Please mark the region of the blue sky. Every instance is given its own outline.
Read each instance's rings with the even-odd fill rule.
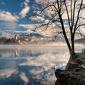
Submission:
[[[0,31],[10,30],[13,31],[11,30],[16,31],[24,31],[29,30],[27,28],[19,26],[22,24],[32,24],[32,21],[28,18],[31,17],[33,14],[34,16],[32,9],[33,6],[35,6],[35,7],[39,5],[37,4],[36,4],[35,0],[0,0]]]
[[[21,8],[21,4],[20,6],[21,2],[20,1],[22,0],[0,0],[1,4],[0,2],[0,10],[3,10],[8,11],[15,14],[18,14]]]
[[[33,6],[36,10],[37,7],[37,9],[41,9],[43,7],[38,3],[36,2],[41,1],[43,0],[0,0],[0,31],[10,30],[13,31],[29,31],[29,28],[32,28],[35,27],[31,24],[37,23],[38,20],[32,21],[33,20],[29,19],[30,17],[35,15],[34,11],[33,10]],[[30,23],[30,27],[29,25]],[[39,18],[40,20],[40,17]],[[46,17],[45,18],[46,20]]]

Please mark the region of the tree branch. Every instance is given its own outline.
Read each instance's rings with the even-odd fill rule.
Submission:
[[[73,13],[72,17],[73,15],[72,19],[71,23],[72,23],[71,27],[73,28],[74,25],[75,13],[76,2],[78,1],[74,0],[74,4]]]
[[[75,28],[75,32],[79,27],[84,26],[85,26],[85,24],[81,24],[79,25]]]
[[[70,52],[71,48],[71,47],[68,39],[66,34],[64,25],[63,20],[61,14],[61,10],[59,10],[58,13],[60,21],[63,34],[66,42]],[[57,4],[59,9],[59,2]],[[58,1],[59,0],[57,0],[57,1]]]
[[[64,1],[65,6],[67,15],[69,27],[69,28],[71,32],[70,20],[69,14],[66,2]]]
[[[77,18],[76,22],[74,26],[74,31],[75,33],[76,29],[78,22],[81,9],[82,8],[83,0],[81,0],[81,3],[79,9],[77,16]]]
[[[53,6],[56,10],[57,13],[58,11],[58,10],[54,4],[49,5],[51,4],[48,5],[41,10],[40,14],[46,9]]]

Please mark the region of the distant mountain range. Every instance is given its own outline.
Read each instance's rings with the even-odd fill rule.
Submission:
[[[55,36],[45,36],[40,34],[36,32],[32,32],[30,33],[26,31],[22,32],[24,31],[12,31],[14,32],[10,31],[5,31],[3,32],[4,31],[0,32],[0,44],[29,44],[30,43],[31,44],[37,42],[35,43],[40,43],[48,41],[52,41],[56,40],[54,41],[59,40],[63,40],[62,34],[58,34]]]
[[[22,31],[0,31],[0,44],[29,44],[42,43],[42,42],[45,43],[43,42],[54,41],[64,41],[64,39],[62,33],[58,34],[55,35],[57,36],[47,36],[40,34],[36,32],[32,32]],[[76,34],[75,40],[80,39],[81,39],[81,36],[78,34]],[[68,32],[67,34],[69,39],[70,39],[69,34]]]

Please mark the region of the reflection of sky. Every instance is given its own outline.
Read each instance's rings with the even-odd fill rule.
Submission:
[[[30,49],[30,47],[26,49],[26,46],[25,48],[21,47],[22,48],[18,47],[20,48],[4,48],[6,47],[2,48],[2,50],[0,47],[0,70],[9,69],[15,69],[19,66],[21,69],[23,67],[24,69],[24,66],[34,66],[34,67],[38,66],[42,66],[42,67],[46,65],[47,64],[46,68],[47,68],[51,65],[55,66],[56,64],[57,63],[57,64],[60,63],[58,64],[65,63],[65,61],[66,61],[64,57],[62,56],[62,60],[60,60],[61,58],[59,57],[63,51],[64,54],[63,50],[61,53],[57,53],[61,50],[63,49],[58,50],[59,49],[55,47],[54,46],[52,50],[52,47],[47,47],[45,51],[44,50],[45,48],[42,49],[42,47],[36,50],[37,47],[31,47]],[[57,51],[56,53],[55,50],[57,50]],[[5,51],[5,55],[4,53]],[[57,62],[56,61],[57,59]]]
[[[31,47],[33,46],[21,46],[23,47],[19,46],[15,45],[16,46],[0,46],[0,79],[1,77],[3,78],[4,76],[4,80],[6,77],[6,81],[16,81],[17,77],[19,80],[19,78],[25,82],[29,82],[25,80],[27,80],[28,77],[29,79],[30,83],[31,82],[35,81],[32,79],[36,78],[34,79],[40,79],[45,78],[49,79],[51,77],[54,81],[54,74],[53,76],[54,72],[53,74],[55,68],[59,68],[64,69],[66,63],[67,63],[69,56],[67,52],[66,54],[67,50],[66,47],[60,46],[62,47],[55,46],[51,47],[53,46],[46,46],[48,47],[44,46],[46,47],[43,46],[39,47],[35,46]],[[82,46],[78,47],[79,50],[80,48]],[[13,80],[8,80],[11,79]],[[1,80],[0,83],[2,82]],[[4,85],[3,83],[2,85]],[[32,85],[31,83],[30,85]]]
[[[15,60],[7,59],[1,59],[0,62],[0,69],[15,69],[16,67],[16,61]]]

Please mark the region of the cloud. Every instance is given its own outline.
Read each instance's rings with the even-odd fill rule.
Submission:
[[[18,26],[23,27],[29,29],[33,29],[37,26],[34,24],[21,24]]]
[[[45,36],[53,36],[57,35],[58,32],[61,32],[60,27],[59,29],[56,25],[52,24],[50,25],[46,26],[48,25],[42,26],[41,27],[36,29],[38,33],[39,33]],[[57,29],[56,30],[56,28],[57,28]]]
[[[45,4],[49,2],[49,0],[36,0],[37,3]]]
[[[21,10],[20,15],[22,18],[26,16],[30,9],[30,7],[28,6],[26,7],[25,7]]]
[[[42,17],[40,16],[33,16],[29,18],[29,19],[33,20],[42,21],[46,20]]]
[[[55,0],[35,0],[37,3],[47,5],[49,3],[57,1]]]
[[[0,31],[11,30],[11,31],[15,31],[18,26],[17,23],[13,22],[5,21],[0,21]]]
[[[30,1],[29,0],[25,0],[24,2],[24,6],[28,6],[28,4]]]
[[[26,16],[30,9],[30,8],[28,4],[29,4],[29,0],[25,0],[24,3],[24,7],[21,11],[19,15],[20,15],[22,18]]]
[[[31,31],[33,30],[37,30],[35,31],[42,35],[47,36],[54,36],[59,32],[61,31],[60,28],[57,27],[57,30],[55,25],[54,27],[54,23],[53,25],[49,25],[47,29],[46,27],[48,26],[43,26],[39,27],[39,24],[21,24],[18,26],[26,28]]]
[[[27,29],[28,32],[28,30],[32,32],[34,29],[35,31],[36,26],[38,26],[38,24],[19,24],[19,27],[22,27]]]
[[[1,11],[0,14],[0,20],[5,21],[14,21],[14,22],[18,20],[18,17],[11,14],[10,12],[6,11]]]
[[[6,11],[0,11],[0,31],[9,30],[14,30],[18,27],[17,23],[18,19],[18,17],[11,14],[10,12]]]

